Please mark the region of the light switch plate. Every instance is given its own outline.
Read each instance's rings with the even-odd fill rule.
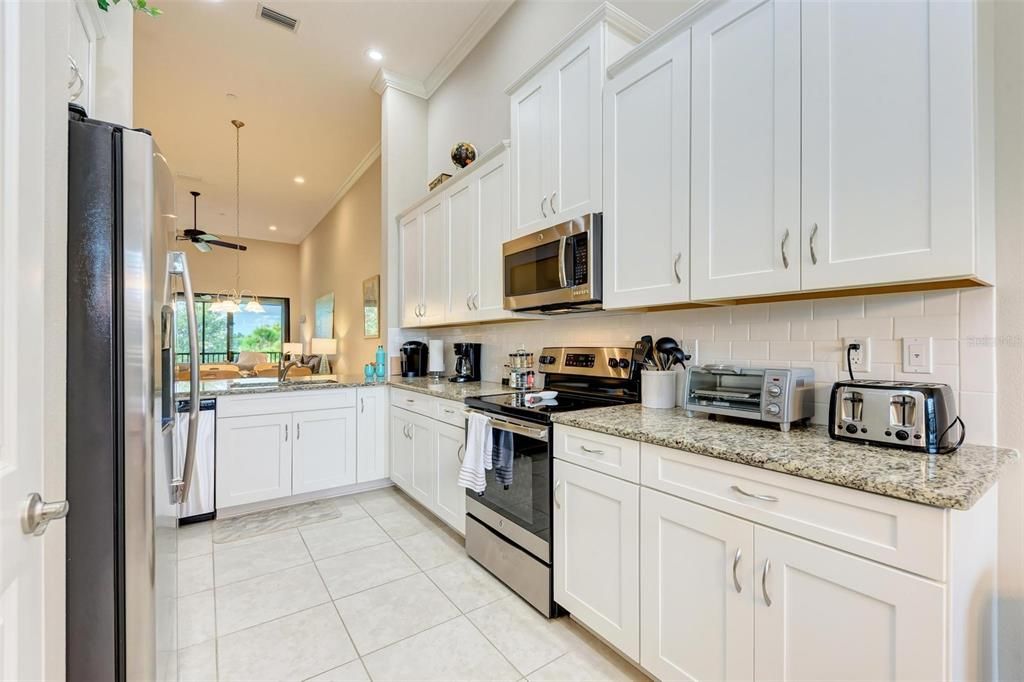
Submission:
[[[903,337],[902,342],[902,372],[909,373],[929,374],[933,372],[933,337]]]

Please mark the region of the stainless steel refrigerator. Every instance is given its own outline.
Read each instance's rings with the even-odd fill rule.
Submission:
[[[69,116],[67,351],[67,493],[71,508],[67,528],[67,676],[69,680],[176,680],[177,508],[188,492],[198,418],[198,353],[190,352],[192,417],[186,423],[188,449],[183,467],[174,467],[173,443],[175,425],[174,372],[175,361],[173,297],[179,292],[193,301],[185,254],[173,251],[176,221],[172,172],[149,132],[88,119],[82,109],[72,105]],[[197,348],[194,305],[186,306],[191,352]]]

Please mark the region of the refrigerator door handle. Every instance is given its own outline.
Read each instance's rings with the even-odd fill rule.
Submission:
[[[199,393],[200,382],[197,321],[194,304],[194,295],[186,255],[182,252],[169,252],[168,257],[168,275],[176,275],[181,277],[186,303],[186,315],[188,326],[190,369],[189,377],[190,395],[188,426],[185,455],[181,477],[173,480],[172,485],[177,492],[177,502],[184,503],[188,498],[194,471],[200,406]]]

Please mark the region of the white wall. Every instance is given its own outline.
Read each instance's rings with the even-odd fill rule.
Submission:
[[[104,36],[96,41],[96,89],[94,93],[94,111],[89,112],[90,116],[98,119],[115,122],[130,126],[134,125],[133,118],[133,48],[134,10],[125,2],[117,6],[111,5],[108,12],[98,12]],[[143,16],[139,20],[159,21],[159,18]],[[159,74],[150,74],[149,77],[157,78]]]

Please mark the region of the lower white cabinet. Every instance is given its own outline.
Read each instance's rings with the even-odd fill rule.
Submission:
[[[433,508],[434,504],[436,487],[436,465],[434,429],[433,421],[420,415],[414,415],[409,427],[409,438],[411,442],[411,453],[412,465],[408,491],[415,499],[428,508]]]
[[[639,486],[634,484],[557,459],[554,463],[554,600],[620,651],[634,660],[639,660],[640,639],[639,568]]]
[[[434,436],[436,467],[436,479],[435,483],[436,495],[435,513],[451,526],[463,534],[465,533],[465,510],[466,490],[458,484],[459,470],[465,454],[465,429],[448,424],[436,422]]]
[[[219,509],[291,495],[292,490],[292,474],[291,413],[233,417],[218,419],[216,441],[216,504]]]
[[[412,421],[414,414],[402,409],[392,409],[390,416],[391,480],[405,490],[409,491],[412,479],[413,455],[413,442],[410,433],[412,426]]]
[[[361,483],[388,478],[390,470],[389,461],[389,403],[387,386],[358,388],[357,397],[357,482]]]
[[[294,439],[292,445],[292,495],[354,484],[357,478],[356,469],[357,421],[355,408],[340,408],[293,413]]]

